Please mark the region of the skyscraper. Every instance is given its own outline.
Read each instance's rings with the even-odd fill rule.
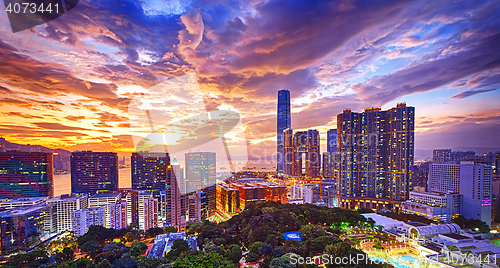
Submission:
[[[308,178],[316,178],[320,177],[321,164],[320,145],[320,138],[318,130],[311,130],[294,133],[290,141],[291,129],[284,130],[284,137],[286,146],[284,158],[285,174],[292,176],[298,176],[296,177],[304,176]],[[303,171],[305,168],[305,174]]]
[[[180,217],[181,219],[179,224],[183,225],[186,221],[187,207],[187,199],[188,193],[187,182],[184,176],[184,169],[181,167],[176,158],[174,158],[171,165],[178,185],[178,191],[180,195]]]
[[[337,166],[339,173],[338,183],[339,203],[341,207],[353,209],[361,207],[375,208],[393,208],[397,210],[400,202],[407,199],[411,184],[411,177],[414,158],[414,107],[407,107],[405,103],[399,103],[397,107],[383,112],[380,107],[368,108],[362,113],[355,113],[348,109],[344,109],[343,113],[337,116],[338,159]],[[378,207],[373,207],[373,201],[380,199],[381,203],[375,202]]]
[[[155,228],[158,227],[158,199],[151,197],[145,200],[144,201],[143,207],[144,213],[144,230],[147,230],[151,228]]]
[[[449,193],[457,193],[463,195],[463,217],[482,220],[491,226],[492,185],[492,170],[491,166],[482,164],[476,164],[473,162],[462,161],[461,164],[430,164],[428,187],[430,191]]]
[[[84,151],[82,152],[73,152],[71,156],[71,187],[72,193],[79,193],[94,194],[98,191],[109,190],[118,190],[118,173],[117,154],[112,152],[100,152]]]
[[[189,192],[194,192],[200,190],[206,192],[206,207],[202,206],[201,210],[207,212],[207,217],[214,214],[216,210],[216,153],[206,152],[197,152],[195,153],[186,153],[185,158],[185,169]],[[202,220],[206,220],[202,212]]]
[[[323,152],[322,169],[322,174],[324,178],[331,178],[335,177],[335,161],[336,153],[334,152]]]
[[[7,152],[0,152],[0,198],[10,198],[33,197],[48,196],[53,197],[53,158],[52,153],[33,153],[13,151]]]
[[[291,128],[291,118],[290,95],[290,90],[280,90],[278,92],[277,115],[277,172],[282,174],[283,170],[283,154],[284,156],[283,147],[283,131],[286,129]]]
[[[164,206],[165,214],[165,225],[170,226],[179,226],[185,223],[185,212],[184,215],[184,221],[182,218],[181,204],[181,199],[185,197],[185,195],[181,195],[179,184],[183,183],[183,179],[181,179],[180,171],[180,167],[177,162],[177,165],[169,165],[167,171],[166,185],[165,196],[165,208]],[[176,177],[179,176],[179,179]]]
[[[337,152],[337,129],[331,129],[327,131],[327,152],[328,152],[332,153]]]
[[[437,149],[433,150],[433,163],[446,163],[451,161],[451,149]]]
[[[170,159],[168,155],[157,153],[141,152],[139,153],[132,153],[131,160],[132,186],[133,189],[151,191],[160,191],[165,189],[165,181],[167,174],[167,167],[170,163]]]

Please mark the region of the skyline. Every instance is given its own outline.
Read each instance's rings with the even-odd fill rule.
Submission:
[[[248,3],[228,2],[227,8],[215,1],[192,2],[170,1],[170,5],[162,5],[160,1],[135,3],[126,1],[119,5],[110,5],[97,1],[81,2],[66,15],[45,24],[17,33],[12,33],[6,13],[0,11],[0,75],[1,107],[0,135],[11,142],[37,144],[49,147],[73,150],[113,151],[130,153],[134,151],[129,125],[127,102],[154,86],[186,74],[195,74],[206,110],[237,110],[241,116],[249,153],[254,148],[276,150],[276,107],[278,90],[290,89],[293,131],[320,130],[321,152],[326,151],[326,131],[336,128],[336,117],[345,107],[361,113],[364,108],[381,106],[384,111],[393,107],[400,101],[415,107],[415,151],[462,147],[486,147],[499,150],[500,110],[498,86],[500,82],[500,3],[493,1],[481,1],[453,4],[391,1],[377,2],[315,2],[253,1]],[[173,118],[194,115],[178,102],[169,99],[172,110],[169,115]],[[179,139],[194,138],[187,135]]]

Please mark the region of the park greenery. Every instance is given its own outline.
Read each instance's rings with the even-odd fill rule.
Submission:
[[[290,262],[292,254],[299,255],[305,258],[317,256],[325,253],[340,257],[364,253],[338,238],[340,233],[353,226],[373,227],[373,221],[368,221],[357,211],[321,207],[310,204],[283,204],[269,201],[250,205],[244,211],[225,222],[217,223],[207,221],[194,223],[188,227],[187,234],[196,234],[199,251],[193,251],[185,240],[175,240],[169,252],[161,258],[147,258],[145,254],[148,246],[152,244],[154,237],[159,234],[178,231],[171,227],[150,229],[144,232],[132,226],[121,230],[108,229],[101,226],[91,226],[86,234],[77,238],[66,238],[65,242],[55,241],[30,253],[17,255],[5,263],[3,267],[81,268],[82,267],[105,268],[123,267],[138,268],[169,267],[178,268],[190,268],[215,267],[226,268],[239,267],[242,262],[260,262],[260,267],[278,268],[295,267],[318,267],[313,264],[295,265]],[[283,234],[290,231],[300,231],[301,241],[286,239]],[[383,265],[369,265],[362,263],[359,267],[375,267]]]

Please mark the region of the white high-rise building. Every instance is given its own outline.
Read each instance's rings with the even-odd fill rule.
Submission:
[[[72,215],[72,229],[74,232],[75,236],[81,236],[85,234],[88,230],[91,225],[97,225],[104,226],[105,220],[105,206],[100,206],[102,207],[85,208],[74,211]]]
[[[158,227],[158,200],[155,198],[151,197],[145,200],[143,205],[144,207],[144,230],[147,230],[151,228],[154,228]]]
[[[139,191],[138,196],[138,218],[139,228],[143,230],[145,230],[145,215],[144,204],[146,200],[153,197],[153,193],[148,191]]]
[[[127,218],[127,202],[123,200],[122,201],[118,201],[115,203],[110,204],[110,228],[117,229],[122,229],[127,228],[128,223]]]
[[[75,194],[69,195],[66,194],[47,200],[47,204],[55,204],[57,211],[57,231],[60,232],[68,231],[72,231],[72,216],[74,211],[84,208],[88,208],[88,197],[86,194],[80,195],[73,195]]]
[[[480,164],[476,164],[473,162],[463,161],[459,164],[431,164],[429,168],[429,174],[428,185],[429,191],[434,191],[446,193],[453,193],[462,194],[463,198],[462,206],[463,216],[467,218],[478,219],[483,221],[491,226],[492,181],[492,170],[491,166]]]
[[[103,225],[107,228],[111,228],[110,217],[110,205],[117,202],[117,201],[121,200],[121,193],[101,193],[91,196],[88,200],[88,207],[90,208],[95,207],[99,207],[104,206],[105,208],[105,225]]]

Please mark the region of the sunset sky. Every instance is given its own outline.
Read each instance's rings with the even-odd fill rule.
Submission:
[[[193,85],[183,89],[197,91],[191,101],[178,99],[165,88],[163,112],[168,116],[164,125],[181,118],[219,109],[240,112],[248,150],[260,155],[266,147],[271,154],[275,148],[277,90],[290,89],[292,101],[292,126],[294,130],[318,129],[322,135],[322,151],[326,145],[326,130],[336,127],[336,117],[345,107],[361,113],[364,108],[378,106],[388,110],[399,102],[405,102],[416,109],[416,150],[427,150],[436,148],[481,147],[500,148],[500,1],[322,1],[258,0],[240,1],[210,0],[105,1],[81,0],[79,4],[64,16],[50,22],[21,32],[13,33],[5,10],[0,11],[0,135],[11,142],[36,144],[71,150],[85,150],[130,152],[134,150],[129,108],[132,99],[173,78],[190,76],[195,78]],[[190,131],[181,133],[177,140],[189,139]],[[241,142],[242,137],[228,140]]]

